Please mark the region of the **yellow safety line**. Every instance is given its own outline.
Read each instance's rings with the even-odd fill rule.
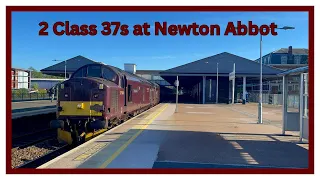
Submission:
[[[108,159],[98,168],[104,168],[108,166],[124,149],[128,147],[127,146],[133,142],[133,140],[135,140],[138,136],[139,135],[141,134],[143,130],[147,128],[149,124],[151,124],[156,117],[157,117],[167,108],[168,104],[166,104],[162,110],[161,110],[149,120],[147,124],[145,125],[133,136],[124,144]]]

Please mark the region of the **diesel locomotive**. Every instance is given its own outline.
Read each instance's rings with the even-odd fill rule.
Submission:
[[[159,103],[160,99],[160,89],[159,85],[136,75],[127,72],[112,66],[98,63],[86,65],[76,70],[70,78],[59,85],[57,91],[57,119],[50,122],[51,128],[58,128],[58,139],[69,144],[79,144],[86,141],[95,135],[113,127],[142,112]]]

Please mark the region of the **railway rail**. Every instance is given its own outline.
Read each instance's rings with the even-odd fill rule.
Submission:
[[[51,144],[47,142],[51,140],[52,139],[56,139],[56,130],[54,129],[45,129],[40,131],[23,135],[13,138],[13,150],[15,151],[22,150],[25,148],[29,148],[33,146],[37,146],[42,143]],[[48,145],[51,146],[50,148],[46,147],[46,149],[50,149],[49,152],[36,158],[25,162],[18,166],[13,167],[17,169],[26,168],[36,168],[49,161],[70,150],[74,148],[76,146],[67,144],[60,147],[57,147],[57,145]],[[111,129],[114,128],[113,126]]]
[[[13,138],[13,148],[14,146],[16,147],[12,149],[22,149],[27,147],[28,148],[32,146],[37,146],[42,143],[49,144],[51,143],[46,143],[46,141],[50,141],[50,139],[56,139],[56,130],[54,129],[45,129],[36,132],[23,135],[16,137]],[[58,145],[49,145],[50,147],[45,149],[49,149],[49,152],[42,155],[41,156],[31,160],[25,162],[19,165],[14,167],[14,168],[18,169],[25,168],[36,168],[57,157],[65,153],[74,148],[75,148],[75,145],[71,145],[67,144],[62,146]],[[120,122],[120,123],[114,126],[107,130],[108,131],[114,128],[123,123],[124,122]],[[131,119],[132,118],[129,118],[124,121],[127,121]],[[98,134],[94,137],[101,135],[102,133]],[[139,116],[140,112],[139,114],[136,114],[136,116]]]
[[[16,167],[16,169],[23,168],[36,168],[60,155],[63,154],[68,151],[72,149],[72,146],[70,145],[64,145],[58,149],[48,153],[43,156],[40,157]]]
[[[12,148],[17,148],[21,149],[38,143],[49,139],[52,139],[56,137],[56,130],[54,129],[48,128],[50,129],[44,129],[39,131],[26,134],[16,137],[15,136],[12,140]]]

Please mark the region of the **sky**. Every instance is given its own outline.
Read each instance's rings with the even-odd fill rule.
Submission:
[[[250,21],[257,25],[275,23],[280,27],[287,26],[294,26],[295,30],[277,30],[278,34],[277,36],[268,35],[263,37],[262,54],[266,54],[278,49],[293,46],[293,48],[308,48],[308,14],[304,12],[56,12],[14,12],[12,15],[12,67],[26,69],[30,67],[40,70],[57,63],[52,60],[65,60],[80,55],[96,61],[118,67],[123,69],[124,63],[135,63],[137,66],[137,70],[165,70],[223,52],[227,52],[253,60],[258,59],[260,55],[260,40],[259,36],[223,36],[224,31],[229,20],[233,22],[241,21],[246,24]],[[95,36],[56,36],[52,31],[52,25],[58,21],[70,21],[70,24],[96,24],[98,32],[102,29],[101,23],[105,21],[119,21],[123,24],[129,25],[130,32],[128,36],[104,36],[99,33]],[[154,22],[168,22],[168,24],[190,24],[194,22],[200,25],[218,24],[221,28],[221,36],[162,36],[155,36],[153,26]],[[146,22],[152,25],[150,29],[151,36],[133,36],[131,27],[136,24],[142,24]],[[40,28],[39,24],[42,20],[49,23],[48,36],[39,36],[39,32]]]

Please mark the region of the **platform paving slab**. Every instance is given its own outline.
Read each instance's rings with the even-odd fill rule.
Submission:
[[[15,110],[17,111],[19,108],[19,110],[24,109],[39,108],[46,107],[51,107],[56,106],[56,101],[51,102],[50,100],[39,100],[35,101],[27,101],[13,102],[11,103],[12,107],[12,111]]]
[[[168,131],[165,139],[159,149],[157,162],[184,162],[221,164],[250,165],[280,167],[293,167],[304,168],[308,166],[308,148],[297,145],[299,138],[298,136],[280,136],[281,128],[268,124],[257,124],[255,118],[230,109],[231,105],[195,105],[179,104],[179,112],[174,114],[163,121],[160,120],[154,121],[154,125],[149,128],[153,130],[164,130]],[[265,112],[271,111],[274,109],[266,109]]]
[[[110,157],[139,131],[142,126],[145,126],[152,116],[159,112],[159,109],[163,108],[165,104],[159,104],[153,108],[131,119],[117,127],[110,130],[95,138],[87,143],[83,144],[67,153],[39,167],[40,168],[100,168],[101,165],[107,161]],[[154,160],[150,161],[149,158],[145,158],[145,161],[139,164],[133,162],[134,158],[131,162],[124,166],[131,167],[135,166],[144,167],[152,167],[158,151],[158,146],[151,146],[140,143],[137,144],[133,143],[129,145],[130,147],[126,148],[126,151],[131,152],[131,148],[133,151],[139,147],[150,147],[149,150],[151,149],[153,153],[148,153],[154,157]],[[120,157],[120,159],[111,163],[110,162],[110,167],[113,168],[124,164],[121,164],[122,160],[127,158]],[[144,141],[144,131],[139,135],[139,139],[142,138],[141,140]],[[99,144],[104,144],[99,148],[94,148]],[[124,155],[126,155],[124,151]]]
[[[215,168],[232,167],[236,168],[243,167],[250,167],[267,168],[271,167],[288,168],[306,168],[308,165],[308,144],[298,144],[299,137],[295,135],[281,136],[281,128],[270,124],[257,124],[257,118],[233,109],[232,105],[219,105],[183,104],[178,104],[178,112],[175,114],[175,104],[169,104],[167,108],[155,118],[151,118],[165,105],[161,104],[109,132],[104,133],[96,139],[81,146],[72,152],[62,156],[54,160],[41,168],[167,168],[179,166],[185,168],[197,166],[200,167],[206,166]],[[105,144],[98,148],[94,148],[98,144]],[[267,107],[264,112],[268,113]],[[272,108],[268,111],[272,112]]]

